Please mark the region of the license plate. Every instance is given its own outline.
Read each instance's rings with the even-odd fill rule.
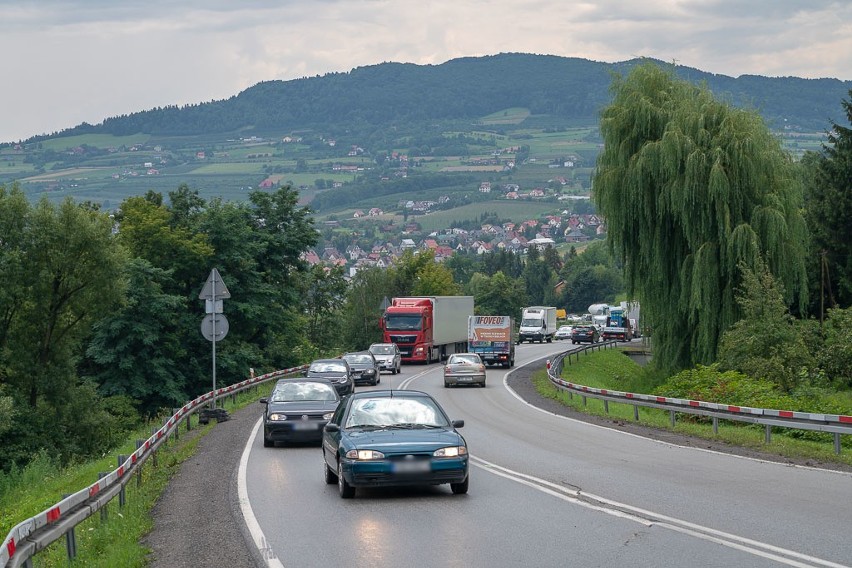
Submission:
[[[298,422],[293,424],[293,430],[298,430],[302,431],[309,430],[316,430],[318,425],[310,422]]]
[[[415,461],[409,461],[393,462],[393,471],[397,473],[416,473],[427,472],[431,470],[431,462],[424,460],[419,460]]]

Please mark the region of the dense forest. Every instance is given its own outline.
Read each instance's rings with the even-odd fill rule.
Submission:
[[[286,81],[264,81],[226,100],[183,106],[170,106],[109,118],[99,125],[83,124],[60,134],[107,133],[117,135],[141,133],[164,136],[227,133],[246,135],[284,129],[322,128],[330,132],[351,130],[370,131],[393,126],[400,129],[430,121],[469,121],[511,107],[526,107],[535,115],[552,115],[569,123],[594,122],[611,97],[609,89],[614,74],[623,75],[646,59],[639,59],[618,63],[605,63],[576,58],[513,53],[451,60],[439,65],[385,63],[357,68],[347,72]],[[715,95],[733,105],[757,110],[772,127],[823,131],[831,120],[841,120],[837,103],[852,87],[852,82],[833,79],[772,78],[759,76],[732,77],[708,73],[697,69],[656,62],[691,83],[704,83]]]

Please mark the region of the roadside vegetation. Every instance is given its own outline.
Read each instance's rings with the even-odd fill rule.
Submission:
[[[193,429],[187,432],[185,422],[181,424],[178,438],[171,436],[158,448],[156,461],[150,458],[125,486],[126,498],[124,507],[119,507],[118,499],[113,499],[108,506],[107,518],[104,522],[98,512],[76,527],[77,554],[75,564],[94,567],[143,567],[150,551],[139,544],[153,526],[151,511],[173,475],[177,473],[182,463],[195,453],[199,440],[216,424],[199,425],[196,415],[191,415]],[[117,468],[117,455],[128,455],[136,450],[136,441],[150,437],[150,428],[140,428],[130,434],[112,454],[96,460],[65,466],[45,452],[41,452],[25,466],[0,474],[0,533],[4,536],[20,521],[42,512],[57,502],[66,494],[74,493],[96,481],[100,472],[108,472]],[[273,380],[235,396],[220,398],[220,406],[231,412],[252,404],[272,391]],[[60,538],[37,556],[35,566],[47,568],[68,566],[65,538]],[[167,416],[158,421],[152,421],[152,425],[161,426]]]
[[[561,377],[572,383],[596,388],[727,403],[737,405],[777,409],[776,402],[784,408],[815,412],[814,407],[844,410],[846,414],[852,413],[852,406],[848,396],[829,391],[818,393],[808,391],[781,397],[771,384],[762,384],[736,372],[720,372],[716,367],[700,367],[665,379],[653,366],[640,366],[620,349],[607,349],[590,352],[565,364]],[[683,413],[677,415],[676,424],[672,429],[668,411],[639,407],[639,424],[684,435],[740,447],[805,463],[840,463],[852,466],[852,440],[842,436],[842,455],[835,455],[831,435],[783,428],[774,428],[771,443],[765,443],[763,426],[719,420],[718,434],[713,433],[712,420]],[[532,380],[541,395],[558,401],[580,412],[623,423],[634,422],[633,405],[610,402],[607,413],[603,401],[587,397],[584,403],[581,394],[559,390],[548,378],[545,370],[534,373]],[[720,397],[719,385],[726,385],[727,391]]]

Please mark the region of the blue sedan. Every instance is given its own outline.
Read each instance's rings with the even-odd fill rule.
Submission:
[[[467,494],[469,482],[469,457],[465,439],[455,430],[465,425],[463,420],[450,421],[436,400],[424,392],[404,390],[382,390],[356,393],[343,399],[323,432],[322,446],[326,484],[337,484],[341,498],[353,498],[357,487],[429,485],[449,484],[454,494]]]

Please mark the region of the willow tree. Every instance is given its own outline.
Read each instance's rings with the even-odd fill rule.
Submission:
[[[697,87],[650,63],[635,67],[626,78],[617,78],[613,85],[613,102],[602,112],[601,125],[604,147],[596,166],[593,189],[595,203],[606,221],[610,250],[623,261],[626,287],[631,296],[641,300],[644,323],[652,328],[656,365],[667,371],[715,361],[720,337],[739,317],[735,293],[741,281],[740,265],[755,268],[761,257],[787,292],[786,302],[803,301],[807,290],[804,264],[807,230],[801,214],[801,189],[793,173],[794,164],[755,112],[737,109],[715,99],[706,87]]]

